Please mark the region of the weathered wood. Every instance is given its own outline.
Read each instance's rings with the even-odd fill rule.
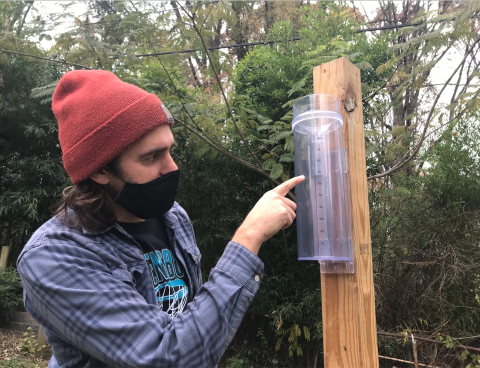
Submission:
[[[39,347],[42,347],[38,353],[42,355],[45,350],[45,348],[48,344],[46,339],[44,330],[42,326],[40,324],[38,328],[37,342]]]
[[[10,246],[3,246],[1,251],[0,260],[0,270],[2,270],[6,269],[8,262],[8,257],[10,250]]]
[[[8,264],[8,257],[10,250],[10,241],[12,226],[12,222],[8,223],[5,239],[4,244],[1,251],[0,260],[0,270],[5,269],[7,269],[6,268]]]
[[[355,272],[351,274],[321,274],[323,332],[325,368],[375,368],[379,366],[377,342],[371,246],[370,225],[368,201],[366,167],[360,72],[348,59],[341,58],[314,68],[313,74],[314,82],[314,93],[332,94],[341,100],[342,116],[344,120],[343,135],[344,146],[347,150],[351,213],[352,221]]]

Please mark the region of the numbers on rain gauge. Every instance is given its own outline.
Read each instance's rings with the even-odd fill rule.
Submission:
[[[325,195],[325,184],[328,184],[328,179],[324,176],[326,172],[326,160],[325,141],[323,136],[318,135],[314,140],[314,147],[313,151],[315,155],[314,164],[314,169],[313,167],[314,174],[312,190],[312,207],[315,208],[315,220],[316,224],[315,239],[315,247],[318,247],[318,254],[325,254],[325,249],[328,247],[326,210]]]

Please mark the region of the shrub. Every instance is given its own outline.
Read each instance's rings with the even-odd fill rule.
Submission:
[[[7,322],[10,319],[14,311],[21,306],[22,300],[19,285],[20,279],[16,270],[8,268],[10,269],[0,270],[0,318]]]

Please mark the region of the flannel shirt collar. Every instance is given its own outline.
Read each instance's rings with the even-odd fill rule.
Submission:
[[[173,207],[166,213],[160,216],[160,217],[167,227],[171,228],[175,228],[178,223],[177,208],[179,204],[175,201]],[[83,234],[90,235],[98,235],[106,233],[112,229],[115,228],[121,232],[126,233],[124,229],[116,222],[115,224],[104,229],[96,231],[90,231],[84,228],[83,226],[79,225]],[[67,211],[67,215],[70,216],[74,214],[73,210],[69,208]]]

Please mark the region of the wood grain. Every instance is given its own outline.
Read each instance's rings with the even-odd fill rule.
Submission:
[[[8,258],[10,250],[10,246],[3,246],[1,250],[0,261],[0,270],[5,269],[7,268],[8,262]]]
[[[366,165],[360,74],[360,70],[345,58],[341,58],[316,67],[313,69],[314,93],[330,94],[339,98],[344,122],[342,133],[344,146],[347,150],[352,222],[355,272],[351,274],[321,274],[322,312],[325,368],[379,368],[377,341],[370,228],[367,186]]]

